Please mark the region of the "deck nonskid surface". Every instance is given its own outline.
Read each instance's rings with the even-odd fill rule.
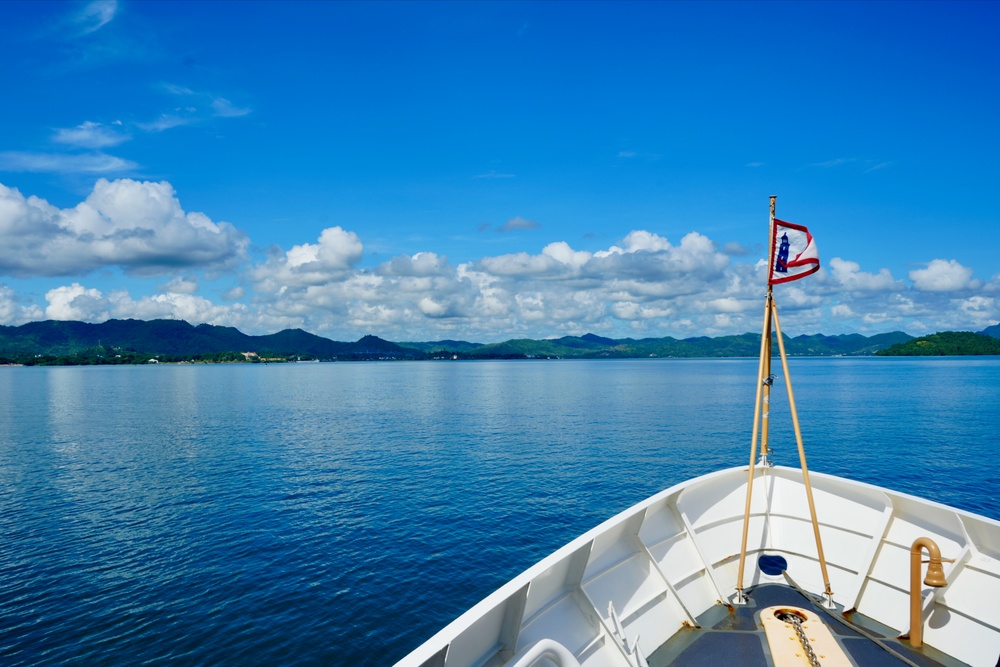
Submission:
[[[713,667],[730,664],[752,667],[773,667],[764,630],[759,618],[759,611],[774,605],[797,607],[813,611],[821,617],[851,659],[858,665],[877,667],[906,665],[902,661],[865,636],[832,618],[822,609],[793,588],[778,584],[763,584],[749,590],[749,604],[738,606],[717,605],[698,617],[700,628],[683,629],[648,657],[649,667]],[[854,612],[850,620],[881,640],[895,651],[921,667],[959,667],[964,664],[953,660],[926,646],[918,650],[897,639],[892,631]]]

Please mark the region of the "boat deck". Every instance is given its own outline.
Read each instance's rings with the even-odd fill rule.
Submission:
[[[792,588],[778,584],[762,584],[748,591],[749,603],[741,606],[717,605],[697,618],[700,628],[683,629],[648,657],[649,667],[714,667],[727,664],[738,664],[747,667],[774,667],[759,614],[760,610],[777,605],[797,607],[812,611],[820,616],[844,651],[855,664],[870,667],[897,666],[907,664],[871,639],[832,618],[830,614]],[[915,650],[907,642],[898,640],[894,631],[855,612],[849,615],[849,620],[880,640],[894,651],[920,667],[961,667],[961,663],[927,646]],[[838,609],[832,615],[841,616]]]

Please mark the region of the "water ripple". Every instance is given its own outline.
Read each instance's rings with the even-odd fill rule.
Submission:
[[[7,399],[0,421],[0,535],[0,663],[7,665],[389,665],[474,603],[538,559],[590,527],[666,486],[711,470],[744,463],[748,444],[755,360],[579,362],[334,364],[222,367],[0,369],[0,387]],[[1000,404],[1000,361],[910,362],[796,359],[796,392],[813,468],[914,493],[1000,517],[1000,501],[980,492],[997,460],[992,446]],[[796,464],[786,405],[777,399],[772,409],[775,443],[783,463]],[[928,491],[924,484],[931,469],[945,482]],[[917,455],[886,460],[895,447]]]

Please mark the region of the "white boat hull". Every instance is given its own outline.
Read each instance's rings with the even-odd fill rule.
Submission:
[[[747,468],[727,469],[676,485],[634,506],[562,547],[480,602],[398,663],[399,667],[499,667],[507,665],[581,665],[585,667],[633,667],[710,608],[731,599],[735,593],[746,494]],[[943,557],[956,559],[944,565],[948,586],[924,590],[924,644],[974,667],[994,667],[1000,655],[1000,522],[874,486],[814,472],[810,474],[834,601],[903,634],[909,630],[909,547],[917,537],[931,537],[940,547]],[[798,469],[778,467],[758,471],[754,486],[744,587],[786,580],[781,575],[769,576],[755,566],[762,553],[784,556],[788,573],[803,589],[819,593],[824,589],[801,473]]]

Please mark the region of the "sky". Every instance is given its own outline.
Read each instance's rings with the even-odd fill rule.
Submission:
[[[613,2],[94,2],[2,2],[0,103],[0,325],[46,320],[174,319],[228,326],[259,335],[294,327],[340,341],[372,334],[397,342],[454,339],[484,342],[593,333],[614,338],[714,336],[760,331],[767,272],[769,195],[777,195],[777,218],[808,227],[819,250],[820,272],[774,288],[784,334],[979,331],[1000,321],[1000,5],[992,2]]]

